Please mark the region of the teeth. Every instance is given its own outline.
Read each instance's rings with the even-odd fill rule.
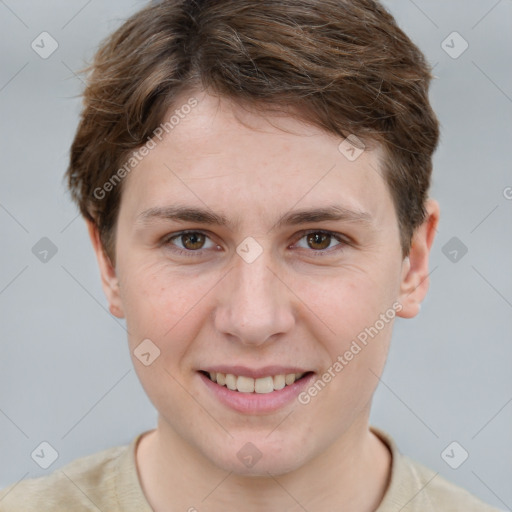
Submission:
[[[231,390],[235,390],[236,389],[237,377],[232,374],[227,374],[225,379],[226,387]]]
[[[287,374],[285,377],[285,383],[286,385],[290,385],[294,383],[295,379],[295,374]]]
[[[279,390],[285,387],[286,383],[286,380],[284,375],[277,375],[273,377],[273,382],[274,388],[275,390]]]
[[[216,381],[220,386],[224,386],[226,382],[226,375],[221,373],[216,373],[216,378],[212,378],[210,379],[214,382]]]
[[[254,380],[255,386],[254,384],[255,392],[258,393],[269,393],[273,391],[274,391],[273,378],[274,377],[269,376],[268,377],[260,378]]]
[[[239,392],[250,393],[254,392],[255,388],[255,380],[252,378],[241,376],[239,376],[236,380],[236,388]]]
[[[286,386],[290,385],[302,377],[305,373],[291,374],[282,374],[254,379],[250,377],[242,376],[238,376],[231,374],[225,374],[218,372],[209,372],[210,379],[214,382],[221,386],[225,386],[229,389],[244,393],[269,393],[273,391],[282,389]]]

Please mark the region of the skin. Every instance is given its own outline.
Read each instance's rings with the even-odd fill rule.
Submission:
[[[429,199],[427,220],[415,232],[409,257],[402,258],[397,217],[390,193],[380,173],[382,149],[367,149],[352,163],[337,149],[342,139],[287,115],[253,113],[227,100],[197,92],[181,97],[178,106],[193,95],[200,102],[125,178],[116,232],[115,267],[104,254],[95,225],[88,223],[111,313],[126,320],[133,363],[143,387],[159,413],[157,428],[144,436],[138,446],[136,460],[142,488],[153,510],[246,511],[288,510],[331,511],[342,503],[345,511],[371,512],[377,509],[389,482],[391,457],[387,447],[368,429],[371,401],[387,357],[394,321],[390,321],[307,406],[296,401],[271,414],[241,414],[214,400],[196,371],[214,364],[239,364],[257,368],[270,364],[296,365],[322,374],[365,328],[371,326],[398,300],[403,307],[397,316],[414,318],[428,289],[428,259],[439,217],[439,204]],[[240,223],[234,228],[160,219],[144,223],[137,219],[148,208],[179,204],[210,209]],[[324,207],[329,203],[368,213],[369,222],[324,221],[272,229],[283,214],[299,209]],[[160,356],[146,367],[132,353],[147,337],[160,349]],[[238,245],[250,235],[264,250],[256,260],[249,264],[235,252]],[[251,469],[242,465],[236,454],[250,440],[263,455]],[[346,237],[347,244],[333,238],[308,240],[304,230],[328,230]],[[164,237],[195,229],[207,236],[194,241],[181,236],[162,244]],[[173,248],[203,253],[190,258],[172,252]]]

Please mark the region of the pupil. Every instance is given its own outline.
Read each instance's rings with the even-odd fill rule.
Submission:
[[[324,238],[324,242],[331,235],[329,235],[322,233],[314,233],[311,235],[312,241],[310,238],[310,241],[314,244],[322,244],[322,242],[321,239]],[[324,245],[325,245],[325,243],[323,244]]]
[[[199,240],[201,236],[199,233],[189,233],[191,234],[186,234],[185,237],[187,240],[191,241],[192,245],[194,246],[199,243],[200,245],[200,242],[198,242],[198,238]]]

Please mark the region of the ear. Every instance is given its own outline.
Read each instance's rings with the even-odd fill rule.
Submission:
[[[426,204],[427,217],[423,224],[416,229],[413,235],[409,256],[405,258],[402,264],[402,276],[401,280],[399,301],[402,305],[404,309],[397,311],[397,315],[404,318],[411,318],[417,315],[420,309],[420,304],[424,299],[428,290],[429,284],[429,256],[439,221],[440,210],[437,201],[429,199]]]
[[[120,294],[119,281],[116,275],[116,271],[104,249],[100,239],[98,228],[93,222],[86,220],[87,225],[90,238],[95,252],[99,267],[103,289],[109,303],[109,309],[112,314],[118,318],[124,318],[124,314]]]

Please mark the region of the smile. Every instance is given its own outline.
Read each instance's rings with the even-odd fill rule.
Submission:
[[[211,372],[201,371],[201,373],[207,377],[213,382],[230,390],[242,393],[252,393],[265,394],[280,390],[295,383],[311,372],[296,373],[272,375],[258,378],[254,378],[240,375],[240,376],[218,372]]]

